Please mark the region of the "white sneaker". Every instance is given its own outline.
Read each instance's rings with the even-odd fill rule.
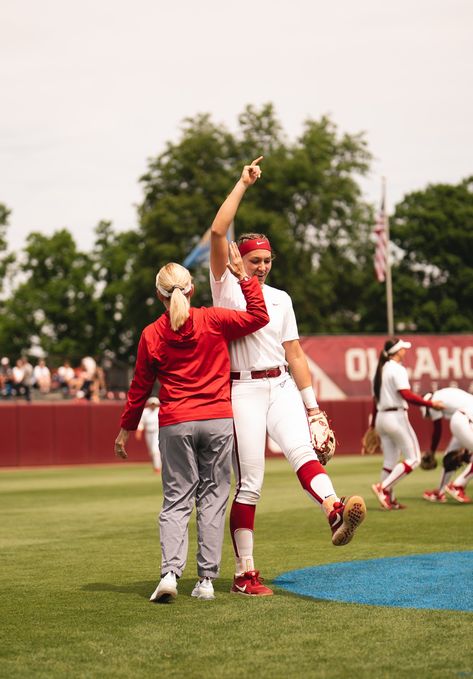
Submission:
[[[157,587],[151,596],[149,601],[162,603],[166,603],[176,598],[177,594],[177,581],[176,576],[173,572],[169,572],[163,577],[162,577]]]
[[[197,581],[197,582],[190,596],[200,599],[210,600],[215,599],[214,589],[211,578],[206,577],[201,581]]]

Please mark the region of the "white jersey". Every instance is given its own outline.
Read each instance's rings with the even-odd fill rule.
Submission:
[[[51,374],[49,368],[45,366],[36,365],[34,368],[33,373],[35,380],[39,382],[41,380],[45,378],[50,378]]]
[[[270,369],[274,367],[287,365],[283,342],[299,339],[297,325],[291,299],[287,293],[265,284],[262,289],[270,321],[265,327],[245,337],[231,342],[229,346],[232,371],[250,371]],[[227,270],[218,282],[210,271],[210,278],[213,301],[213,306],[239,310],[246,310],[246,302],[237,279]]]
[[[445,410],[438,411],[433,409],[429,409],[429,415],[431,420],[436,420],[444,417],[449,420],[458,409],[466,414],[471,418],[473,418],[473,395],[458,388],[444,388],[439,390],[438,390],[432,395],[431,400],[444,402]]]
[[[384,365],[382,369],[382,380],[380,392],[380,397],[376,408],[381,411],[393,408],[402,408],[407,409],[408,405],[399,392],[399,390],[406,389],[410,389],[410,385],[407,372],[404,366],[394,360],[389,360]]]
[[[145,407],[143,411],[142,416],[138,425],[138,430],[142,431],[144,430],[148,433],[154,433],[159,431],[158,408],[153,409],[151,408]]]
[[[58,369],[58,375],[63,381],[68,382],[74,378],[75,374],[73,368],[70,366],[60,366]]]

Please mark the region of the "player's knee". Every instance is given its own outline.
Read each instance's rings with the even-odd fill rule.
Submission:
[[[286,453],[286,457],[292,468],[296,471],[301,467],[307,462],[312,461],[318,461],[318,458],[312,446],[310,445],[301,445],[291,449]]]
[[[407,459],[405,460],[406,470],[407,471],[409,472],[414,470],[415,469],[419,466],[421,461],[421,456],[413,458]]]
[[[260,489],[240,489],[235,496],[235,500],[243,504],[256,505],[260,499],[261,495]]]

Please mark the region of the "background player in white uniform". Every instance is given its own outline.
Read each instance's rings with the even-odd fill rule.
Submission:
[[[393,495],[393,487],[403,478],[419,465],[421,460],[420,448],[416,434],[409,421],[407,413],[409,403],[440,409],[443,403],[424,399],[411,391],[407,372],[402,363],[406,350],[411,347],[411,343],[395,338],[386,342],[380,355],[373,385],[376,409],[373,415],[372,424],[380,436],[383,453],[383,465],[380,483],[373,484],[372,489],[384,509],[403,509],[404,505],[400,504]],[[404,460],[399,460],[402,453]]]
[[[236,477],[236,493],[231,512],[230,529],[235,553],[235,576],[231,592],[254,596],[272,595],[272,591],[262,583],[253,560],[253,536],[256,505],[260,497],[264,473],[264,458],[267,433],[277,443],[296,472],[304,490],[324,510],[332,530],[332,541],[336,546],[350,541],[356,528],[364,518],[366,510],[362,497],[354,496],[344,502],[336,494],[330,479],[319,461],[312,445],[308,417],[319,413],[306,358],[301,348],[291,299],[288,294],[265,284],[272,262],[271,245],[264,234],[248,234],[237,239],[247,274],[257,277],[262,288],[270,319],[269,324],[251,335],[233,342],[230,346],[233,410],[236,436],[235,443],[234,470]],[[260,157],[244,168],[241,177],[217,213],[211,228],[211,285],[214,305],[234,309],[244,308],[243,295],[226,269],[228,248],[226,236],[246,189],[260,178]]]
[[[445,451],[442,462],[442,473],[439,488],[424,492],[423,497],[432,502],[446,502],[445,492],[460,503],[470,503],[471,499],[465,494],[465,489],[468,483],[473,477],[473,460],[471,451],[473,451],[473,395],[458,388],[443,388],[433,393],[424,395],[425,399],[441,400],[444,405],[442,412],[425,408],[423,414],[433,421],[433,428],[431,446],[429,454],[434,455],[440,441],[442,430],[442,418],[448,419],[452,436]],[[463,462],[467,462],[467,466],[463,471],[453,482],[449,482],[454,472],[461,467]]]
[[[154,470],[158,473],[161,469],[161,458],[159,446],[159,423],[158,416],[160,403],[158,397],[150,397],[147,401],[135,434],[137,440],[140,440],[144,431],[147,448],[153,463]]]

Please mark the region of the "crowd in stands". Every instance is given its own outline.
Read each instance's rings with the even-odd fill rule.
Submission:
[[[8,357],[4,356],[0,361],[0,399],[6,399],[21,398],[31,402],[34,394],[35,399],[47,398],[51,394],[55,394],[67,399],[83,399],[96,402],[104,398],[112,398],[107,390],[104,370],[93,357],[87,356],[83,358],[78,366],[73,367],[70,361],[66,360],[58,367],[48,366],[47,361],[41,358],[34,367],[27,357],[23,356],[17,359],[13,366]]]

